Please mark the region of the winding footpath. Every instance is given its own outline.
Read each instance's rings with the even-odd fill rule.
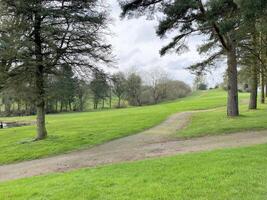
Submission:
[[[191,119],[193,112],[185,112],[173,115],[164,122],[159,125],[138,134],[119,139],[85,150],[78,151],[47,158],[40,159],[13,164],[0,166],[0,182],[4,181],[34,176],[47,174],[55,172],[64,172],[76,169],[99,166],[116,163],[140,160],[148,158],[168,156],[193,152],[207,151],[224,148],[247,146],[259,144],[267,143],[267,131],[251,132],[246,132],[213,136],[208,136],[190,139],[179,139],[174,137],[175,133],[185,127]]]

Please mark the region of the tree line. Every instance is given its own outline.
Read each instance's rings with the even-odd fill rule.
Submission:
[[[46,95],[45,100],[45,112],[50,113],[82,111],[87,111],[91,109],[118,108],[122,108],[128,106],[138,106],[156,104],[165,101],[172,100],[190,95],[191,90],[190,86],[181,81],[172,80],[162,71],[158,70],[146,77],[147,82],[144,82],[143,78],[136,73],[132,72],[127,75],[123,72],[119,72],[112,75],[109,75],[103,71],[95,71],[90,78],[84,79],[76,77],[70,66],[64,66],[57,75],[50,75],[45,82],[45,91]],[[1,91],[0,96],[2,108],[1,113],[2,116],[11,116],[32,115],[36,114],[36,109],[34,105],[34,90],[31,84],[23,84],[19,86],[5,88]]]
[[[101,71],[101,66],[109,66],[113,64],[112,48],[105,38],[109,34],[108,27],[110,19],[107,7],[102,1],[94,0],[0,0],[0,90],[4,93],[20,94],[20,98],[16,99],[18,108],[22,106],[21,100],[34,103],[24,103],[28,110],[35,110],[37,117],[37,135],[35,140],[45,139],[47,135],[45,116],[47,109],[53,109],[57,106],[63,109],[78,109],[73,103],[73,99],[82,99],[83,86],[76,88],[75,84],[84,85],[77,79],[74,85],[61,74],[73,72],[81,77],[89,73],[93,73],[94,78],[91,83],[91,88],[98,87],[93,100],[96,108],[106,92],[111,91],[102,80],[107,79]],[[227,60],[227,66],[226,75],[228,96],[227,105],[227,116],[239,116],[238,95],[238,74],[242,71],[246,72],[250,87],[251,94],[249,108],[257,109],[257,93],[260,85],[262,93],[261,97],[262,103],[265,99],[264,89],[267,84],[267,69],[266,64],[267,50],[267,17],[266,12],[267,0],[176,0],[172,1],[164,0],[132,0],[128,1],[120,1],[122,12],[121,17],[136,17],[146,15],[150,20],[154,16],[160,21],[156,32],[160,38],[168,37],[171,33],[176,34],[169,43],[160,50],[160,54],[164,55],[170,52],[182,53],[188,49],[187,42],[189,37],[196,35],[203,35],[205,40],[198,50],[205,59],[201,62],[191,65],[188,69],[199,76],[215,66],[217,61],[223,59]],[[145,101],[141,99],[146,95],[152,98],[147,101],[157,103],[163,99],[162,85],[150,83],[148,88],[141,86],[143,95],[140,95],[140,87],[133,87],[133,85],[140,85],[141,79],[134,74],[127,78],[127,88],[131,87],[127,92],[128,101],[134,105],[140,105]],[[69,94],[65,87],[70,88],[76,91],[75,95]],[[124,93],[117,88],[120,95],[119,99],[124,99]],[[52,92],[58,88],[63,88],[62,92]],[[8,97],[3,102],[11,101]],[[117,83],[123,85],[123,81]]]

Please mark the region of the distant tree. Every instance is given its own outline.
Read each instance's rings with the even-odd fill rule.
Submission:
[[[127,81],[125,75],[123,73],[119,72],[120,73],[117,73],[112,76],[113,86],[113,92],[118,98],[118,106],[120,109],[121,105],[121,100],[126,97],[127,91]]]
[[[80,80],[76,78],[75,91],[75,96],[77,97],[78,101],[77,105],[76,106],[77,108],[76,109],[80,111],[84,111],[85,109],[85,105],[88,95],[89,97],[88,93],[90,92],[88,92],[90,88],[90,84],[89,86],[84,80]]]
[[[157,103],[159,103],[165,101],[173,100],[184,97],[188,96],[191,92],[191,88],[188,85],[181,81],[176,80],[172,80],[166,79],[163,83],[158,85],[159,88],[162,88],[162,95],[160,99]],[[141,101],[142,105],[156,104],[153,97],[153,93],[154,89],[152,86],[148,85],[144,85],[142,86],[141,97]]]
[[[183,82],[178,80],[170,80],[166,82],[166,93],[165,100],[174,100],[180,98],[182,98],[188,96],[191,92],[192,91],[190,87],[190,86]]]
[[[21,0],[0,0],[0,27],[1,31],[0,36],[0,54],[1,66],[9,66],[8,76],[9,82],[20,79],[26,82],[29,78],[34,78],[34,101],[36,106],[37,116],[37,133],[36,140],[44,139],[47,135],[45,123],[45,102],[46,98],[45,83],[47,75],[52,74],[57,74],[58,68],[66,64],[79,72],[97,68],[99,62],[105,63],[110,61],[110,45],[106,45],[103,37],[106,33],[107,21],[107,16],[106,12],[98,0],[81,0],[69,1],[55,0],[37,1],[33,0],[29,1]]]
[[[208,88],[208,86],[204,83],[200,83],[198,86],[198,90],[207,90]]]
[[[153,69],[148,72],[147,81],[149,86],[151,86],[152,91],[152,95],[154,103],[156,104],[164,99],[164,97],[166,93],[166,83],[168,80],[168,76],[166,72],[160,68],[155,68],[157,69]]]
[[[169,44],[162,48],[161,55],[164,55],[171,50],[180,53],[188,49],[188,46],[184,43],[189,36],[198,34],[207,36],[208,41],[199,48],[199,53],[207,53],[212,52],[207,59],[190,67],[189,69],[195,72],[201,72],[207,69],[208,66],[214,65],[215,60],[219,58],[223,55],[226,55],[228,62],[227,77],[228,75],[228,92],[227,115],[230,116],[239,116],[237,80],[237,48],[238,42],[243,39],[237,34],[240,21],[238,5],[232,0],[178,0],[174,1],[156,0],[130,0],[130,1],[121,1],[122,12],[122,16],[135,16],[146,15],[150,16],[157,12],[162,12],[163,16],[160,20],[157,30],[157,33],[161,38],[172,32],[178,33]]]
[[[74,74],[71,67],[67,65],[64,65],[60,71],[57,76],[57,80],[55,84],[56,89],[57,93],[57,98],[60,102],[61,108],[60,110],[62,111],[63,110],[63,106],[65,106],[66,111],[68,106],[70,111],[71,109],[72,111],[72,103],[74,102],[75,92],[75,88],[76,80],[74,76]]]
[[[197,74],[195,77],[193,86],[195,90],[207,90],[208,87],[206,83],[206,78],[204,74]]]
[[[142,80],[140,76],[134,73],[133,73],[129,75],[127,79],[127,97],[130,104],[131,105],[135,105],[141,106],[142,102],[141,101],[142,83]]]
[[[1,89],[0,98],[2,99],[2,103],[4,106],[4,116],[10,116],[21,115],[25,114],[26,115],[35,114],[36,110],[31,106],[33,103],[33,95],[34,91],[32,87],[31,82],[25,83],[23,82],[13,81],[12,84],[5,84],[5,87]]]
[[[141,90],[140,100],[142,105],[148,105],[155,104],[155,102],[153,96],[153,88],[150,86],[146,85],[142,85]]]
[[[106,74],[102,71],[95,71],[93,75],[93,79],[90,84],[90,88],[93,94],[94,109],[97,109],[100,101],[101,99],[104,103],[104,101],[108,95],[109,89],[109,85],[108,83]]]

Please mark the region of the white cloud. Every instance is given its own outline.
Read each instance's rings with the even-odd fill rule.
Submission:
[[[132,67],[134,67],[141,71],[145,71],[154,67],[161,67],[170,74],[171,74],[173,79],[181,80],[189,84],[193,83],[194,76],[188,71],[185,68],[201,60],[202,56],[198,55],[196,50],[198,45],[205,39],[201,36],[194,36],[188,40],[188,44],[190,51],[180,55],[174,54],[169,54],[163,57],[159,56],[159,50],[168,43],[169,39],[161,40],[156,34],[156,29],[157,21],[146,20],[145,17],[130,19],[131,20],[125,19],[121,20],[120,15],[121,11],[118,4],[117,0],[108,0],[109,4],[111,5],[112,17],[114,21],[111,28],[113,35],[110,41],[114,49],[114,53],[117,57],[118,61],[117,60],[118,70],[124,71]],[[220,76],[224,69],[220,68],[207,77],[209,84],[213,85],[221,81]]]

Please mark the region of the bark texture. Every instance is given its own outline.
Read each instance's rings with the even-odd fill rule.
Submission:
[[[261,103],[264,104],[265,102],[265,73],[263,67],[261,70]]]
[[[36,140],[41,140],[46,138],[47,137],[47,133],[45,125],[45,99],[44,78],[44,71],[43,60],[42,49],[41,28],[41,24],[42,20],[37,11],[35,14],[34,35],[35,50],[36,62],[35,80],[36,88],[36,101],[37,121],[37,135]]]
[[[251,68],[251,73],[250,88],[251,92],[250,90],[250,96],[249,109],[257,109],[257,97],[258,83],[257,68],[254,64]]]
[[[228,79],[228,92],[227,111],[227,115],[231,117],[238,116],[239,114],[238,97],[238,93],[237,74],[237,59],[236,52],[235,48],[232,47],[231,49],[227,51],[227,61],[228,67],[227,71]]]

